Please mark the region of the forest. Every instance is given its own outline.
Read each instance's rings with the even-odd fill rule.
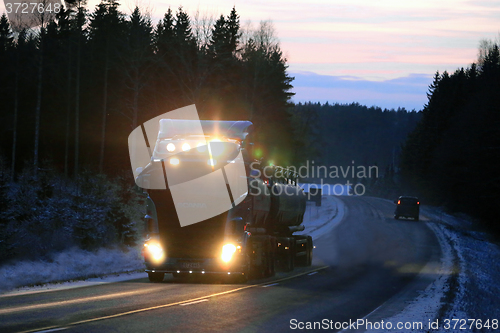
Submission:
[[[286,71],[287,65],[270,21],[263,21],[256,28],[240,26],[239,16],[234,6],[229,14],[216,17],[197,15],[191,17],[180,7],[175,12],[170,9],[156,25],[137,6],[131,15],[124,15],[117,1],[105,0],[90,12],[82,2],[73,2],[53,19],[34,29],[11,25],[5,14],[0,19],[0,109],[0,207],[0,261],[22,257],[35,258],[73,246],[91,250],[109,244],[133,245],[142,235],[141,198],[132,191],[133,182],[128,153],[127,138],[132,129],[156,116],[186,105],[196,104],[201,119],[251,120],[255,125],[257,140],[264,155],[287,165],[292,163],[291,149],[293,142],[289,111],[292,79]]]
[[[424,203],[442,205],[453,211],[465,212],[483,221],[485,226],[500,233],[498,222],[500,210],[497,199],[500,199],[500,177],[498,172],[500,163],[500,63],[499,43],[485,40],[480,44],[478,61],[465,68],[458,69],[453,73],[436,73],[428,92],[428,102],[423,108],[422,119],[403,145],[401,156],[401,174],[405,188],[422,196]]]
[[[296,136],[305,138],[295,148],[295,155],[302,163],[307,160],[314,160],[316,165],[339,166],[348,166],[352,164],[367,166],[378,166],[383,176],[387,168],[393,168],[398,165],[400,149],[407,136],[415,127],[421,117],[421,113],[414,110],[408,111],[403,108],[389,110],[374,106],[368,107],[357,103],[345,104],[313,103],[295,104],[292,110],[292,126],[296,132]]]

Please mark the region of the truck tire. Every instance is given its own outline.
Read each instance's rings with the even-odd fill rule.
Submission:
[[[307,236],[307,248],[308,246],[307,253],[307,259],[306,266],[310,266],[312,265],[313,253],[313,240],[311,236]]]
[[[293,271],[295,267],[295,240],[293,237],[289,237],[287,243],[288,248],[287,252],[288,251],[285,256],[284,271],[287,272]]]
[[[159,283],[163,281],[165,273],[155,272],[148,272],[148,277],[150,282],[157,283]]]
[[[264,277],[271,277],[275,275],[275,269],[276,253],[275,255],[276,249],[276,239],[275,237],[267,236],[265,240],[266,246],[266,253],[265,257],[266,263],[266,267],[264,275]]]
[[[303,235],[294,235],[295,255],[296,265],[301,266],[310,266],[312,262],[312,237]]]
[[[255,243],[260,241],[260,236],[253,236],[248,240],[247,247],[247,262],[246,267],[244,271],[244,279],[248,280],[260,278],[262,274],[261,267],[255,264],[256,257],[256,253],[254,252],[255,248]]]
[[[271,261],[272,264],[271,269],[271,275],[269,276],[275,276],[276,270],[276,266],[277,248],[277,242],[276,237],[270,237],[271,247],[271,252],[272,256]]]
[[[275,263],[276,257],[275,250],[275,246],[273,246],[273,239],[276,244],[276,239],[268,235],[258,235],[252,237],[252,249],[260,249],[256,253],[252,253],[255,259],[250,261],[249,269],[250,271],[250,278],[263,278],[270,277],[275,275]],[[261,262],[259,265],[254,265],[255,261]]]

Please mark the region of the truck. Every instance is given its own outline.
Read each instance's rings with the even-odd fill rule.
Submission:
[[[244,281],[274,276],[277,270],[289,272],[296,266],[311,266],[313,253],[313,241],[311,236],[294,234],[305,229],[302,223],[306,206],[306,196],[299,184],[298,174],[291,169],[270,165],[264,166],[261,160],[254,158],[254,135],[253,124],[249,121],[227,121],[199,120],[161,119],[159,127],[158,136],[150,161],[136,178],[136,184],[143,188],[146,199],[145,230],[145,240],[142,253],[150,282],[162,282],[166,272],[180,278],[202,274],[218,274]],[[157,186],[158,179],[166,185]],[[200,124],[202,130],[192,130]]]

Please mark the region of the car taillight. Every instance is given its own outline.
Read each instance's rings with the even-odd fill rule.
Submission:
[[[417,205],[419,205],[419,202],[417,202]]]
[[[397,204],[400,205],[401,201],[399,199]]]

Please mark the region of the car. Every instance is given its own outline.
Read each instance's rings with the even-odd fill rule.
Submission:
[[[393,202],[397,205],[394,214],[394,219],[398,219],[401,217],[412,218],[416,221],[420,220],[419,219],[419,207],[420,203],[418,197],[406,196],[401,196]]]

